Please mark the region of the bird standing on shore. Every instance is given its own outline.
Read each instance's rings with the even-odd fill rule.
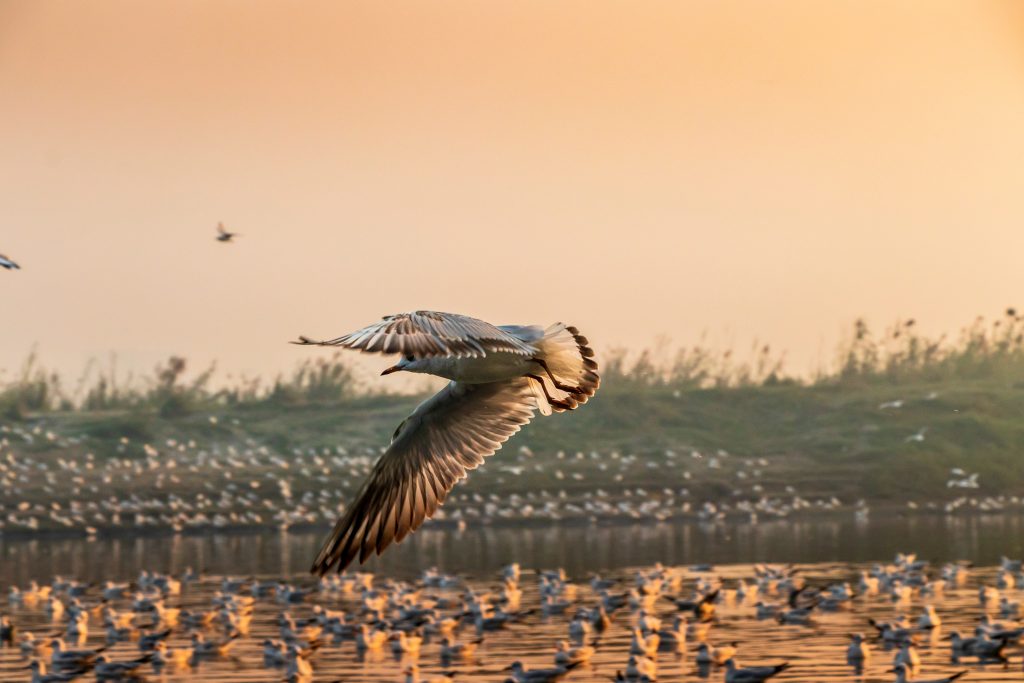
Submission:
[[[296,344],[344,347],[372,353],[401,354],[399,362],[383,371],[382,375],[402,371],[434,375],[452,380],[444,389],[420,405],[396,430],[391,443],[319,552],[311,571],[321,575],[336,567],[342,572],[358,555],[360,563],[375,552],[379,554],[393,541],[398,542],[432,516],[453,486],[534,417],[535,409],[545,415],[574,409],[594,395],[600,382],[591,348],[576,328],[557,323],[545,329],[538,326],[497,326],[463,315],[426,311],[390,315],[366,328],[329,341],[317,342],[301,336]]]

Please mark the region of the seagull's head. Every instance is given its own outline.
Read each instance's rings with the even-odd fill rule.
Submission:
[[[385,369],[381,374],[382,376],[391,374],[395,372],[403,371],[412,372],[427,372],[427,363],[426,359],[418,359],[411,355],[405,355],[394,365]]]

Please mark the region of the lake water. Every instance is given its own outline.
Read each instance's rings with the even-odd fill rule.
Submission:
[[[473,576],[490,576],[499,566],[516,561],[527,567],[564,567],[570,575],[583,576],[590,572],[662,562],[675,565],[709,562],[719,564],[762,562],[784,563],[865,562],[890,559],[897,551],[913,551],[935,562],[965,559],[980,565],[994,565],[1002,555],[1024,555],[1024,515],[947,516],[923,514],[912,516],[876,516],[860,523],[850,516],[822,519],[789,519],[751,524],[647,523],[604,526],[480,527],[464,531],[426,526],[366,565],[369,570],[409,579],[430,566]],[[0,539],[0,585],[23,584],[32,579],[47,581],[55,575],[71,575],[87,581],[134,578],[143,567],[177,574],[189,566],[216,574],[294,575],[306,572],[327,530],[312,532],[264,532],[199,535],[164,535],[87,539],[79,538]]]
[[[644,524],[601,527],[481,528],[462,532],[426,527],[367,567],[378,573],[378,586],[390,578],[413,579],[431,564],[464,577],[466,587],[497,590],[497,572],[504,563],[518,560],[523,566],[523,609],[539,606],[538,581],[532,570],[563,566],[580,587],[577,599],[566,615],[545,617],[536,611],[508,630],[487,634],[474,662],[440,663],[436,638],[415,659],[393,656],[389,649],[359,655],[351,641],[327,642],[313,660],[318,681],[402,681],[402,669],[415,660],[426,679],[443,671],[459,671],[458,681],[504,681],[502,668],[519,658],[529,667],[552,666],[555,641],[566,638],[569,615],[577,606],[593,606],[597,598],[586,582],[591,571],[617,578],[616,593],[633,586],[632,569],[658,562],[674,566],[715,563],[713,574],[728,587],[753,576],[752,562],[795,563],[812,586],[855,579],[859,570],[875,560],[888,561],[898,551],[914,551],[933,562],[932,575],[943,561],[961,559],[975,563],[968,583],[941,596],[894,603],[888,595],[857,599],[852,610],[819,615],[812,626],[785,626],[756,619],[752,603],[723,604],[708,639],[717,645],[737,641],[741,663],[750,665],[789,661],[793,666],[774,681],[891,681],[892,654],[876,643],[874,659],[859,678],[843,660],[849,632],[873,633],[867,618],[887,620],[900,613],[917,617],[926,601],[934,603],[945,623],[940,631],[920,634],[923,680],[970,668],[969,681],[1020,680],[1021,658],[1015,649],[1012,668],[950,663],[948,643],[940,639],[954,629],[972,633],[981,612],[977,586],[993,582],[1000,555],[1021,556],[1024,519],[1014,516],[957,517],[921,516],[870,520],[859,524],[850,519],[770,522],[752,525]],[[142,568],[180,574],[188,565],[202,569],[207,577],[167,603],[193,610],[208,609],[221,576],[288,577],[299,585],[314,586],[305,570],[320,541],[320,533],[271,533],[127,538],[0,540],[0,588],[34,579],[42,583],[59,574],[95,583],[108,579],[133,579]],[[251,635],[238,640],[229,659],[203,662],[195,670],[163,674],[162,680],[282,681],[282,672],[262,667],[261,640],[279,635],[275,619],[285,607],[265,597],[256,603]],[[627,664],[632,617],[628,609],[618,611],[613,627],[598,641],[593,664],[574,670],[565,681],[606,681]],[[703,673],[693,664],[693,641],[685,655],[658,654],[659,680],[695,679]],[[20,629],[45,634],[60,631],[63,625],[50,623],[41,606],[3,607]],[[357,596],[323,595],[289,608],[298,619],[309,615],[313,602],[357,614]],[[16,648],[0,649],[0,680],[29,680]],[[139,656],[134,644],[120,643],[108,650],[116,661]],[[677,611],[669,600],[658,600],[654,610],[668,621]],[[169,639],[173,648],[188,646],[188,632],[179,628]],[[690,596],[699,574],[688,571],[680,596]],[[86,641],[88,646],[102,645],[104,632],[97,626]],[[426,593],[455,599],[458,589],[428,589]],[[473,628],[466,627],[456,636],[462,641],[474,639]],[[761,599],[784,604],[786,595],[767,595]],[[85,602],[96,604],[99,591],[92,589]],[[115,602],[118,610],[129,609],[130,599]],[[710,671],[711,680],[722,681],[721,669]],[[1024,591],[1005,591],[1017,601]]]

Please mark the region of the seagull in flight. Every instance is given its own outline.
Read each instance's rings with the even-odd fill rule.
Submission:
[[[370,353],[400,354],[400,361],[382,372],[382,376],[401,371],[435,375],[451,380],[447,386],[417,407],[397,428],[391,442],[322,547],[310,571],[321,576],[335,567],[341,573],[358,557],[360,562],[401,540],[434,514],[454,485],[480,464],[540,411],[543,415],[573,410],[593,396],[599,387],[598,367],[587,339],[574,327],[558,323],[545,328],[538,326],[498,326],[464,315],[427,311],[389,315],[373,325],[332,340],[316,341],[300,336],[296,344],[342,347]]]
[[[217,226],[218,236],[216,237],[217,241],[228,243],[233,241],[233,238],[239,236],[239,233],[229,232],[224,226],[223,222],[219,222]]]
[[[2,254],[0,254],[0,267],[4,268],[9,270],[20,269],[19,264]]]

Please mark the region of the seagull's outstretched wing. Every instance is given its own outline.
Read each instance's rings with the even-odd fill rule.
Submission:
[[[474,318],[456,314],[427,311],[416,311],[383,317],[381,321],[357,331],[332,340],[316,341],[303,337],[292,343],[337,346],[368,352],[410,355],[420,358],[433,357],[478,358],[494,352],[506,352],[530,357],[538,351],[532,344],[515,336],[508,331]]]
[[[433,514],[455,484],[478,466],[533,417],[537,404],[525,377],[506,381],[481,384],[464,384],[453,382],[418,407],[400,426],[391,444],[375,465],[367,480],[334,528],[317,557],[310,571],[322,575],[336,565],[341,572],[358,556],[361,563],[374,552],[380,554],[393,540],[398,542]]]

